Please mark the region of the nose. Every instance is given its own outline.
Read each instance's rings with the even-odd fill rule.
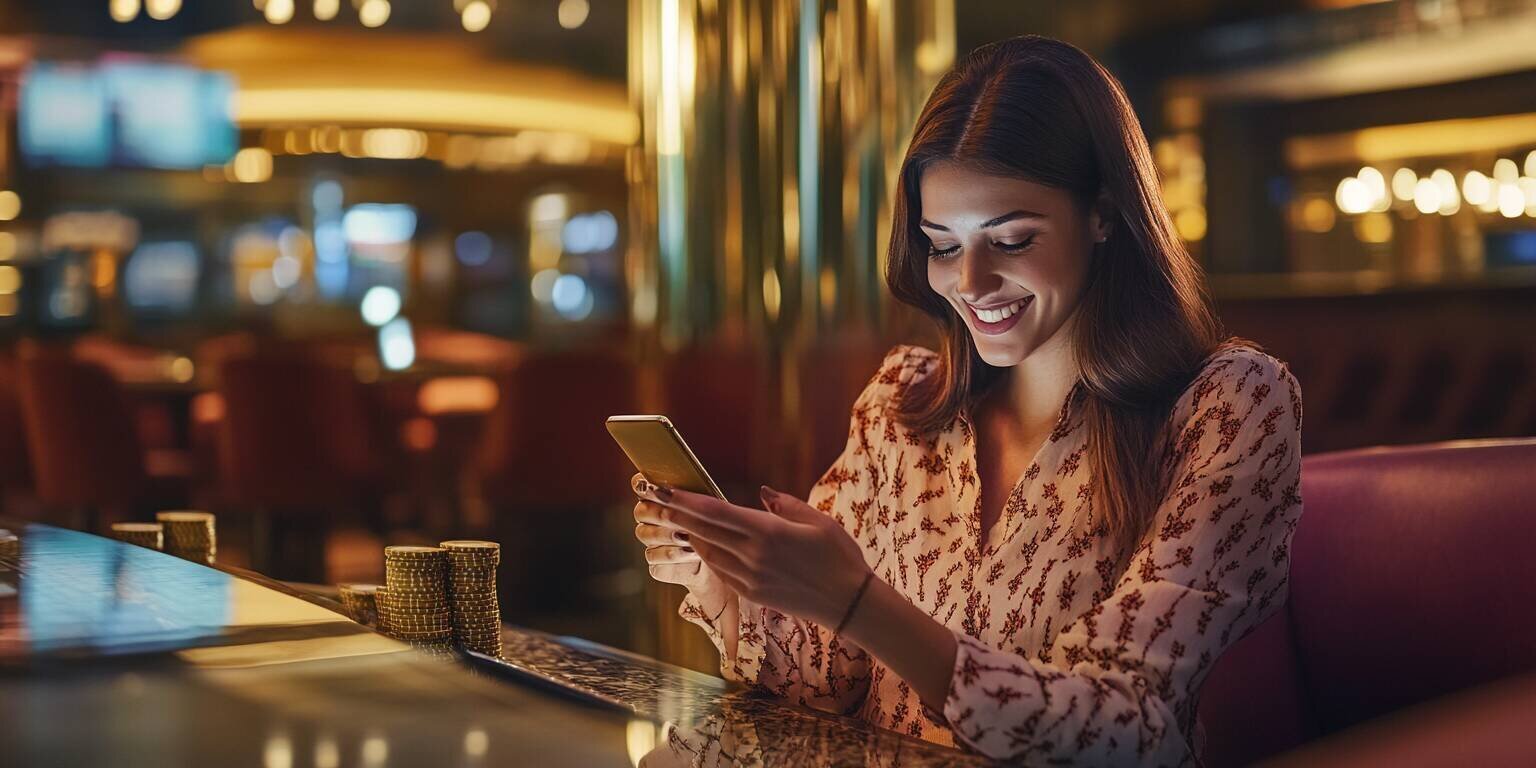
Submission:
[[[979,249],[965,248],[959,256],[959,279],[957,285],[957,291],[961,298],[973,304],[981,304],[983,299],[998,289],[1001,282],[1000,277],[992,270],[989,257]]]

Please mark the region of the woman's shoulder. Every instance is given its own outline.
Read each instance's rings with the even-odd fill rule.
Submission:
[[[904,388],[930,375],[940,363],[940,354],[921,346],[912,344],[895,344],[887,351],[879,366],[867,383],[858,401],[864,404],[887,403]]]
[[[1256,406],[1269,402],[1270,407],[1283,406],[1292,412],[1294,423],[1300,428],[1302,413],[1301,388],[1287,364],[1247,340],[1235,339],[1222,344],[1208,356],[1199,371],[1186,387],[1174,409],[1174,419],[1193,417],[1211,404],[1249,402]]]

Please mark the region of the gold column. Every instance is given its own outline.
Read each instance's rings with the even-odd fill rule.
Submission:
[[[800,418],[801,354],[819,335],[850,330],[882,333],[889,308],[881,278],[890,223],[892,184],[916,114],[938,78],[954,61],[954,0],[629,0],[630,93],[642,127],[642,141],[630,151],[631,208],[629,267],[632,318],[650,354],[662,354],[692,341],[727,340],[753,344],[768,361],[778,401],[762,421],[772,429],[742,438],[766,441],[763,480],[791,484],[803,475],[809,446]],[[672,619],[676,594],[660,597],[662,654],[704,669],[713,664],[712,648],[697,631]]]

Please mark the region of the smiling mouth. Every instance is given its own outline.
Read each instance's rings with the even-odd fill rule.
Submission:
[[[1001,334],[1012,328],[1024,311],[1033,301],[1035,297],[1031,295],[1005,305],[985,309],[976,307],[968,302],[964,302],[973,317],[974,325],[979,332],[991,335]]]
[[[971,309],[977,318],[983,322],[993,324],[1001,322],[1019,312],[1033,299],[1032,295],[1020,299],[1008,304],[985,309],[968,303],[967,306]]]

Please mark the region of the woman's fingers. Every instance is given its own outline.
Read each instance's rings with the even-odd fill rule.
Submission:
[[[681,528],[687,535],[689,545],[695,544],[701,539],[707,540],[711,543],[740,554],[750,548],[754,538],[760,538],[763,534],[746,534],[731,528],[718,525],[711,521],[699,518],[684,518],[680,515],[675,514],[675,510],[669,509],[663,513],[666,525]]]
[[[667,507],[657,502],[643,500],[636,503],[634,510],[634,515],[637,523],[668,528],[674,530],[679,529],[676,524],[668,522],[665,517],[668,511]]]
[[[672,527],[647,523],[639,523],[636,527],[636,536],[639,541],[648,546],[675,545],[688,545],[690,537],[688,533]]]
[[[693,563],[670,563],[649,565],[648,569],[652,578],[662,582],[687,586],[697,581],[702,567],[702,562],[696,559]]]
[[[773,519],[773,515],[765,515],[763,511],[739,506],[715,497],[678,489],[671,489],[664,494],[655,494],[656,498],[665,506],[689,518],[706,520],[719,527],[730,528],[742,533],[754,533],[760,529],[765,519]],[[679,522],[684,528],[688,526]]]
[[[649,565],[658,565],[680,563],[697,563],[701,558],[691,547],[675,546],[654,546],[646,548],[645,556]]]

